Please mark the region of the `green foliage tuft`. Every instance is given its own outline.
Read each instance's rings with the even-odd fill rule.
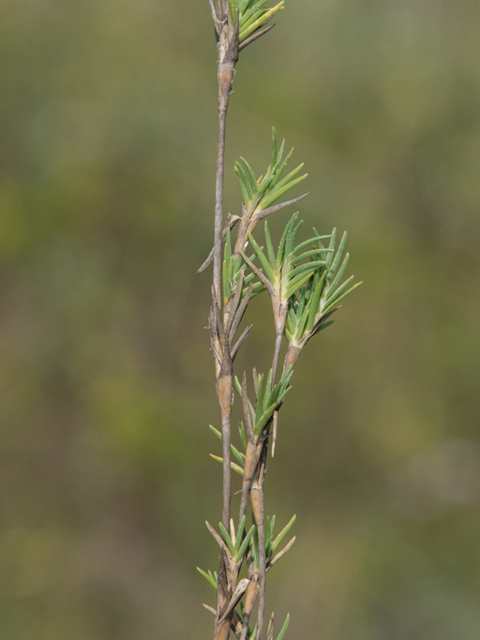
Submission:
[[[271,8],[264,8],[268,0],[261,0],[255,4],[253,0],[230,0],[232,12],[236,19],[237,11],[240,19],[239,34],[239,42],[241,43],[251,36],[258,32],[273,16],[276,13],[284,8],[284,0]]]
[[[280,149],[277,154],[276,132],[273,128],[272,139],[272,161],[265,174],[257,179],[248,162],[242,156],[235,166],[235,170],[241,189],[245,206],[251,211],[256,210],[265,211],[297,184],[305,179],[308,174],[295,178],[303,167],[303,162],[282,179],[280,179],[293,153],[293,147],[284,159],[283,157],[285,140],[281,144]]]

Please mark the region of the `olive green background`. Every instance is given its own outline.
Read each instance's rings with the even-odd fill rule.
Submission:
[[[194,640],[212,637],[213,618],[200,604],[213,601],[211,590],[194,566],[216,569],[217,550],[203,523],[220,519],[221,467],[207,456],[220,448],[207,423],[219,425],[207,331],[210,273],[193,275],[211,248],[216,135],[215,45],[207,0],[3,0],[0,25],[0,373],[1,395],[0,486],[0,638],[7,640]],[[282,525],[296,512],[296,546],[269,575],[268,608],[275,609],[279,626],[288,611],[293,616],[287,637],[296,640],[476,640],[480,635],[479,251],[480,235],[480,5],[475,0],[288,0],[273,32],[241,54],[229,116],[226,210],[238,213],[241,196],[233,171],[233,161],[243,154],[260,174],[268,163],[272,124],[306,165],[311,196],[301,204],[304,240],[313,225],[327,234],[334,225],[349,232],[350,271],[365,283],[345,302],[334,326],[313,340],[299,362],[281,418],[277,453],[267,479],[267,509]],[[255,327],[238,363],[239,369],[268,368],[273,344],[269,301],[257,298],[248,314]],[[293,210],[277,214],[276,236]]]

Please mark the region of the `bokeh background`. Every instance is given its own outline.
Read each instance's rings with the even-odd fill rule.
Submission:
[[[216,125],[215,48],[207,0],[3,0],[0,25],[0,334],[1,428],[0,453],[0,638],[7,640],[176,640],[211,637],[213,617],[200,604],[214,601],[209,587],[194,566],[216,569],[217,551],[203,521],[219,522],[221,468],[207,456],[220,445],[207,428],[218,419],[206,325],[210,274],[193,275],[211,247]],[[268,162],[272,124],[306,165],[311,196],[301,204],[305,238],[313,223],[319,230],[348,229],[352,272],[365,284],[346,301],[334,326],[311,342],[296,370],[291,395],[282,412],[276,458],[269,468],[267,508],[283,524],[296,512],[296,546],[270,575],[269,602],[279,621],[291,612],[290,638],[340,640],[477,640],[480,636],[480,456],[479,413],[480,225],[480,5],[475,0],[289,0],[272,33],[241,54],[229,119],[226,209],[237,213],[241,196],[233,171],[233,161],[243,154],[260,174]],[[272,347],[269,302],[258,298],[248,318],[256,324],[238,367],[267,369]],[[286,210],[277,215],[277,231],[293,212]]]

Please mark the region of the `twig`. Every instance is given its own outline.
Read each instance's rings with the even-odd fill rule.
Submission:
[[[283,326],[281,332],[277,331],[275,343],[274,353],[272,365],[272,372],[271,387],[272,389],[274,384],[278,365],[279,357],[281,346],[283,334]]]
[[[291,152],[284,157],[284,141],[278,149],[275,128],[272,135],[272,161],[264,176],[258,179],[244,158],[236,167],[243,194],[242,215],[223,217],[224,171],[227,113],[239,51],[267,33],[273,27],[267,25],[274,13],[283,8],[283,0],[270,9],[258,7],[266,3],[256,3],[254,16],[241,13],[247,5],[237,0],[209,0],[216,33],[218,96],[218,131],[215,185],[214,240],[212,252],[197,272],[203,271],[213,259],[212,303],[209,315],[210,342],[215,366],[216,387],[220,411],[221,433],[213,429],[221,438],[223,450],[222,515],[219,534],[208,522],[207,526],[220,548],[218,573],[200,571],[217,591],[216,609],[203,605],[215,615],[214,640],[228,640],[232,631],[238,640],[254,640],[248,624],[258,600],[255,640],[262,640],[265,615],[267,571],[294,545],[295,537],[272,558],[271,550],[277,548],[294,519],[279,534],[269,549],[267,562],[264,482],[270,433],[273,428],[272,458],[274,452],[279,411],[286,395],[290,378],[283,377],[275,386],[284,334],[289,342],[282,373],[293,369],[303,348],[310,338],[333,321],[326,321],[338,307],[331,309],[356,287],[347,288],[351,278],[340,285],[349,254],[341,261],[346,234],[335,251],[336,230],[329,236],[317,236],[294,247],[300,223],[296,224],[297,214],[293,216],[285,229],[277,255],[274,251],[266,222],[265,231],[268,259],[252,235],[261,220],[306,197],[308,193],[286,201],[278,202],[289,190],[305,178],[307,174],[293,179],[303,164],[280,180],[282,173],[291,157]],[[248,396],[246,372],[240,390],[244,419],[239,427],[244,453],[231,444],[231,424],[233,397],[233,362],[253,326],[247,326],[235,341],[236,335],[250,299],[265,289],[270,293],[275,327],[275,343],[271,370],[267,377],[253,369],[256,404],[254,410]],[[238,524],[230,518],[232,494],[231,485],[231,452],[243,467],[233,466],[243,474]],[[260,266],[256,265],[245,253],[250,241],[254,246]],[[265,640],[273,640],[275,619],[272,612]],[[316,248],[297,253],[312,243],[321,252],[329,252],[329,260],[318,257]],[[249,528],[245,526],[249,501],[253,512],[254,524]],[[276,275],[283,273],[291,276],[285,288]],[[245,560],[249,577],[240,579],[240,571]],[[232,249],[231,231],[237,224],[236,239]],[[323,248],[322,237],[331,237],[329,248]],[[222,274],[224,244],[227,270]],[[273,535],[274,515],[270,521],[269,535]],[[280,635],[284,636],[289,620],[288,616]],[[242,616],[235,610],[243,600]],[[247,265],[254,272],[246,274]]]
[[[221,261],[223,218],[224,169],[226,126],[226,119],[229,101],[229,93],[225,98],[219,86],[218,99],[218,131],[217,154],[216,176],[215,197],[214,245],[213,268],[213,280],[217,298],[221,300]]]
[[[259,578],[260,582],[259,601],[257,617],[257,631],[256,640],[261,640],[266,602],[266,564],[264,512],[264,494],[263,483],[265,472],[265,468],[267,448],[267,441],[266,439],[262,448],[261,461],[256,475],[256,479],[253,484],[250,492],[252,508],[253,510],[258,533],[259,559]]]

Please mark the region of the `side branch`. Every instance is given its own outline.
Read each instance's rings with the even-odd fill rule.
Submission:
[[[221,283],[222,277],[221,273],[222,255],[223,203],[225,143],[226,137],[226,121],[229,99],[229,94],[225,100],[219,86],[218,107],[218,131],[217,154],[215,200],[214,239],[213,271],[214,273],[213,279],[217,300],[221,301]]]

